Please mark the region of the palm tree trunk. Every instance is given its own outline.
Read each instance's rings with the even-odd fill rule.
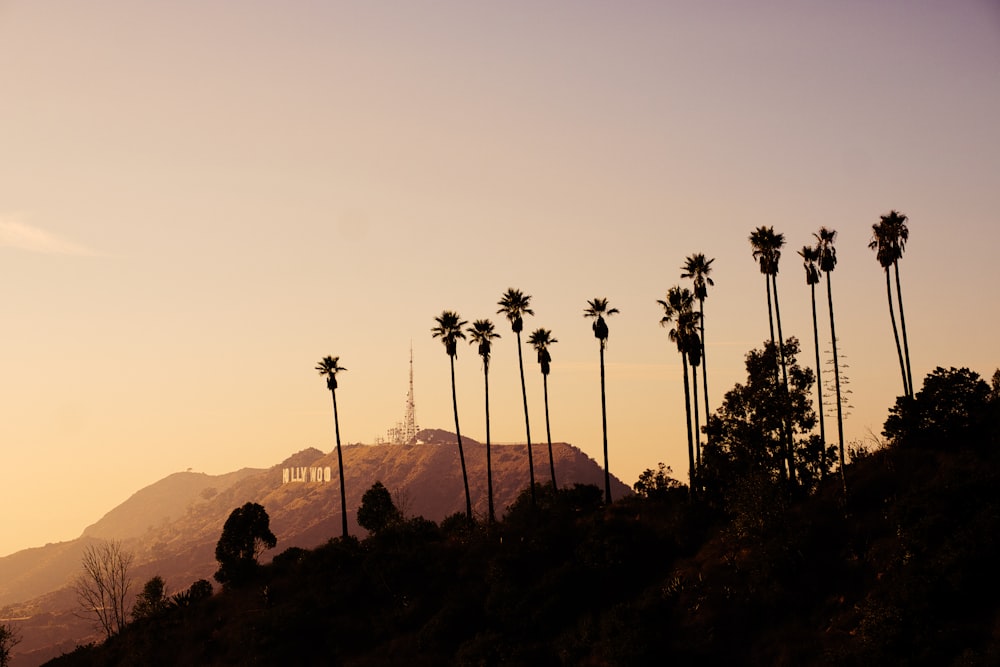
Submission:
[[[914,386],[912,373],[910,363],[910,359],[908,347],[908,341],[901,293],[898,260],[893,262],[897,295],[897,302],[899,310],[906,370],[907,381],[909,390],[909,395],[912,399],[914,395]]]
[[[342,535],[344,538],[348,537],[348,524],[346,510],[346,500],[345,483],[343,463],[339,430],[339,417],[335,390],[331,389],[333,403],[335,422],[335,434],[337,451],[339,475],[342,522]]]
[[[524,374],[522,349],[520,332],[518,330],[517,334],[519,367],[523,402],[526,432],[527,448],[529,468],[529,478],[531,503],[534,507],[536,499],[532,447],[530,433],[529,417]]]
[[[604,358],[604,343],[602,339],[600,347],[600,367],[601,389],[602,422],[603,442],[604,466],[605,496],[605,501],[607,505],[611,505],[610,479],[608,455],[607,430],[606,407],[605,369]]]
[[[543,373],[543,383],[546,429],[547,440],[550,463],[550,469],[553,492],[557,489],[551,436],[550,431],[549,411],[548,406],[547,379],[547,375]]]
[[[814,333],[816,372],[817,398],[821,441],[820,462],[820,479],[825,478],[826,464],[825,458],[826,452],[825,419],[823,405],[823,391],[821,361],[819,346],[817,315],[815,295],[815,284],[810,284],[811,294],[812,318]]]
[[[770,338],[772,344],[775,344],[775,340],[774,321],[772,303],[770,274],[765,274],[765,278],[767,290],[767,299],[769,320]]]
[[[775,318],[777,326],[779,342],[778,348],[781,367],[785,402],[789,401],[789,396],[786,361],[784,351],[784,340],[781,327],[780,310],[775,273],[771,275],[773,286],[774,296]],[[790,417],[786,413],[785,423],[786,439],[785,447],[786,447],[789,480],[794,487],[796,480],[793,437]]]
[[[492,465],[491,460],[491,441],[490,418],[489,395],[488,370],[488,362],[484,362],[485,401],[486,427],[486,455],[487,467],[488,489],[488,522],[492,525],[495,521],[495,515],[493,495]]]
[[[454,357],[449,355],[450,361],[453,405],[457,442],[459,451],[464,487],[466,503],[466,512],[468,520],[472,522],[472,510],[468,479],[463,446],[459,425],[459,417],[457,407],[457,401],[455,377],[454,364]]]
[[[699,422],[699,409],[698,402],[699,396],[697,383],[698,371],[698,367],[693,367],[692,378],[692,389],[693,387],[692,403],[694,410],[694,436],[695,450],[696,472],[700,471],[701,463],[700,425]]]
[[[887,266],[885,269],[887,294],[890,315],[892,326],[904,387],[904,396],[911,396],[906,368],[904,360],[892,302],[891,278]]]
[[[689,495],[693,498],[695,494],[696,485],[695,481],[696,473],[696,464],[694,450],[691,417],[690,390],[689,385],[688,366],[686,353],[682,352],[682,360],[683,376],[685,399],[687,436],[689,460]]]
[[[842,406],[841,389],[839,373],[839,362],[832,295],[832,288],[830,275],[827,271],[827,283],[828,305],[830,320],[834,364],[837,422],[838,426],[839,460],[843,491],[846,497],[847,490],[845,466],[845,453],[843,427]]]
[[[705,344],[704,322],[703,305],[704,303],[703,299],[699,299],[700,326],[701,340],[701,350],[702,354],[701,363],[703,379],[703,387],[706,424],[709,418],[710,413],[708,393],[707,374],[707,368]]]

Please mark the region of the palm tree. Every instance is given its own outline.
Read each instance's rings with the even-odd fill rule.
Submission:
[[[707,421],[710,412],[708,395],[707,372],[707,361],[705,347],[704,314],[704,301],[707,297],[707,286],[714,286],[714,282],[709,276],[711,272],[711,265],[715,258],[707,259],[701,252],[688,257],[682,267],[681,279],[693,279],[694,295],[699,301],[699,311],[701,350],[701,358],[705,412]]]
[[[820,268],[826,277],[827,291],[832,343],[835,379],[836,409],[838,429],[839,459],[842,485],[845,495],[847,489],[846,482],[841,387],[839,368],[839,361],[832,294],[831,275],[837,263],[836,250],[833,245],[836,238],[837,232],[822,226],[816,235],[818,258]],[[822,406],[820,410],[822,416]]]
[[[814,333],[817,395],[821,443],[822,441],[820,470],[821,478],[825,473],[826,466],[825,461],[826,446],[825,423],[823,405],[823,394],[822,373],[817,320],[815,292],[815,285],[820,281],[820,271],[817,263],[820,257],[820,251],[818,247],[804,246],[798,253],[803,259],[803,265],[805,269],[807,284],[810,288],[811,292],[812,317]]]
[[[890,314],[904,386],[904,394],[913,398],[913,387],[901,293],[898,262],[902,255],[908,238],[907,216],[892,209],[888,215],[880,216],[880,222],[873,225],[873,237],[868,247],[876,251],[878,261],[885,271],[887,295],[889,304]],[[889,271],[890,267],[894,267],[897,296],[903,340],[903,346],[901,349],[892,302],[892,295]]]
[[[559,341],[551,336],[552,331],[542,328],[538,328],[530,335],[529,342],[537,352],[537,360],[540,365],[543,378],[543,384],[547,440],[550,465],[550,470],[553,490],[557,489],[550,429],[547,386],[547,377],[550,371],[551,357],[547,347]]]
[[[460,433],[455,380],[454,360],[457,354],[457,339],[466,339],[462,327],[468,323],[460,318],[456,312],[447,310],[434,318],[438,325],[431,329],[432,336],[441,339],[450,360],[452,395],[457,440],[463,477],[466,503],[466,512],[468,520],[472,521],[472,507],[462,441]]]
[[[478,344],[478,354],[483,358],[483,364],[485,388],[486,440],[486,450],[488,489],[488,521],[492,524],[495,520],[492,474],[489,396],[489,384],[488,377],[492,340],[501,336],[495,332],[493,323],[487,319],[480,319],[475,321],[468,331],[470,338],[470,344]]]
[[[660,325],[665,327],[673,323],[675,327],[668,332],[669,339],[675,343],[682,358],[682,362],[689,461],[689,492],[694,496],[696,488],[697,465],[692,427],[692,405],[688,367],[690,353],[694,347],[697,353],[700,349],[700,341],[692,345],[693,341],[697,341],[697,327],[700,314],[693,311],[694,296],[689,289],[676,286],[669,288],[665,300],[656,301],[664,309],[664,314],[660,321]],[[694,404],[697,409],[697,395],[694,396]]]
[[[332,395],[335,423],[335,432],[339,474],[342,522],[342,535],[345,539],[348,535],[348,526],[346,508],[346,500],[344,472],[339,431],[339,418],[337,406],[336,391],[338,385],[336,375],[340,372],[348,370],[339,365],[339,357],[325,356],[314,369],[327,378],[327,386]]]
[[[500,307],[497,314],[504,314],[510,323],[517,338],[518,356],[525,424],[527,445],[531,504],[535,506],[535,487],[532,449],[528,408],[525,383],[521,339],[521,332],[523,328],[523,315],[534,315],[529,306],[531,297],[514,288],[508,288],[498,303]]]
[[[787,370],[784,349],[784,340],[781,328],[780,311],[776,280],[782,248],[785,242],[783,234],[774,232],[773,227],[765,227],[761,226],[752,232],[749,239],[753,250],[752,254],[755,260],[759,261],[761,273],[765,275],[765,279],[768,289],[768,302],[770,331],[772,344],[775,344],[775,325],[777,326],[778,338],[777,348],[781,367],[784,396],[788,396]],[[795,483],[794,449],[793,451],[791,425],[786,419],[785,430],[785,443],[788,479]],[[774,307],[772,319],[771,298],[772,290]]]
[[[595,336],[600,342],[600,360],[601,394],[603,441],[605,484],[605,503],[611,505],[610,479],[608,460],[605,376],[604,354],[609,333],[608,327],[605,318],[619,312],[617,308],[609,308],[607,298],[595,298],[588,301],[588,307],[584,311],[584,317],[595,319],[591,326]]]

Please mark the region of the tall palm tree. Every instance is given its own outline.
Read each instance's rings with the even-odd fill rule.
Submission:
[[[451,379],[453,406],[457,440],[463,477],[466,505],[467,520],[472,521],[472,506],[462,440],[460,433],[455,380],[454,360],[457,354],[457,339],[466,339],[462,327],[468,323],[460,318],[456,312],[447,310],[434,318],[438,325],[431,329],[432,336],[441,339],[450,360]]]
[[[880,222],[873,225],[873,237],[868,247],[876,251],[878,261],[885,271],[887,293],[891,319],[904,385],[904,394],[913,398],[913,386],[900,284],[898,261],[902,256],[908,236],[907,216],[892,209],[889,214],[880,216]],[[889,271],[890,267],[894,268],[898,304],[903,341],[902,349],[892,304],[892,292]]]
[[[548,403],[547,380],[550,370],[551,356],[547,347],[559,341],[551,336],[551,330],[539,328],[530,335],[528,343],[533,346],[537,353],[537,360],[540,365],[543,378],[544,404],[545,408],[546,432],[550,465],[550,471],[553,490],[557,489],[551,438]]]
[[[826,466],[825,461],[826,446],[825,419],[823,407],[823,391],[821,358],[820,354],[815,293],[815,285],[820,281],[820,271],[817,263],[820,257],[820,251],[818,247],[804,246],[798,253],[803,259],[803,264],[806,274],[806,280],[811,292],[812,319],[814,332],[817,396],[820,431],[820,436],[822,444],[820,473],[822,477],[825,473]]]
[[[752,232],[749,239],[752,247],[752,255],[759,263],[761,273],[765,275],[765,280],[768,287],[768,300],[770,332],[772,344],[775,344],[775,324],[778,336],[777,347],[782,375],[782,384],[785,398],[789,395],[788,388],[787,369],[784,351],[784,340],[781,327],[780,309],[777,290],[776,276],[778,272],[781,249],[785,244],[784,234],[774,232],[773,227],[765,227],[761,226]],[[788,478],[793,484],[796,477],[791,425],[786,418],[785,429],[785,444]],[[772,320],[771,299],[772,291],[774,308]]]
[[[689,279],[693,280],[694,296],[699,300],[699,311],[701,350],[701,360],[703,383],[704,403],[706,422],[710,413],[708,393],[707,372],[707,361],[705,347],[704,312],[704,302],[707,297],[707,286],[714,286],[714,282],[710,277],[711,265],[715,258],[707,259],[701,252],[688,257],[682,267],[681,279]]]
[[[600,342],[600,363],[602,422],[605,483],[605,503],[611,505],[610,478],[608,460],[605,375],[604,352],[606,348],[609,331],[605,318],[620,312],[617,308],[609,308],[607,298],[595,298],[588,301],[588,307],[584,311],[584,316],[593,319],[592,328],[595,336]]]
[[[695,441],[692,429],[692,405],[688,367],[690,353],[694,347],[700,352],[700,341],[692,346],[692,341],[697,339],[697,327],[700,314],[693,311],[694,296],[689,289],[675,286],[669,289],[664,300],[656,301],[665,310],[659,324],[664,327],[674,324],[668,335],[670,340],[675,343],[682,358],[682,362],[689,461],[689,493],[694,496],[696,489],[697,463],[695,451]],[[697,395],[695,395],[693,403],[697,407]]]
[[[508,319],[517,338],[518,357],[526,433],[529,473],[530,495],[532,506],[535,506],[535,487],[532,449],[529,417],[524,374],[521,335],[523,328],[523,315],[534,315],[529,306],[531,297],[514,288],[508,288],[498,303],[500,308],[496,313],[503,314]]]
[[[831,275],[837,263],[836,250],[833,244],[836,238],[837,232],[822,226],[816,235],[819,266],[826,277],[827,291],[833,354],[835,381],[836,409],[838,429],[839,461],[842,485],[846,495],[845,450],[844,443],[841,386],[839,370],[839,359],[835,326],[832,292]]]
[[[489,402],[489,384],[488,377],[492,343],[494,339],[499,338],[500,334],[495,332],[493,323],[487,319],[479,319],[467,330],[470,336],[470,344],[478,344],[478,352],[483,361],[485,389],[486,441],[487,476],[488,480],[488,520],[491,524],[495,522],[495,514],[493,498],[491,451],[490,413]]]
[[[348,370],[339,365],[339,357],[325,356],[315,368],[321,376],[325,376],[327,385],[332,395],[335,423],[335,432],[339,474],[342,522],[342,536],[346,538],[348,534],[348,526],[346,508],[346,500],[344,472],[339,429],[339,419],[336,395],[337,384],[336,374]]]

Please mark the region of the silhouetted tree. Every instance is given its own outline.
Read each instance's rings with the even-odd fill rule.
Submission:
[[[535,486],[532,448],[528,407],[524,374],[521,338],[521,332],[523,328],[523,315],[534,315],[529,306],[531,297],[514,288],[508,288],[498,303],[500,308],[496,313],[505,315],[510,323],[517,339],[519,370],[521,385],[526,434],[528,456],[530,492],[533,503],[535,498]]]
[[[546,426],[546,432],[552,485],[553,489],[557,489],[550,427],[547,386],[547,380],[550,370],[551,356],[547,347],[559,341],[551,337],[551,331],[540,327],[534,331],[529,338],[529,343],[535,348],[543,379],[543,390]]]
[[[342,537],[348,537],[345,482],[339,428],[339,418],[337,406],[336,391],[338,386],[336,375],[340,372],[348,370],[339,365],[339,357],[325,356],[316,367],[319,374],[326,377],[327,386],[331,393],[332,397],[335,422],[335,432],[340,488],[342,523]]]
[[[145,583],[142,590],[137,596],[131,612],[132,619],[136,621],[155,616],[167,608],[170,600],[165,594],[165,582],[161,576],[156,575]]]
[[[835,384],[836,411],[838,430],[838,449],[841,478],[844,494],[847,490],[846,479],[845,448],[843,425],[843,405],[841,391],[841,381],[839,364],[838,341],[835,326],[834,309],[833,305],[831,275],[837,264],[836,250],[833,245],[836,238],[837,232],[822,226],[818,233],[814,234],[817,240],[816,248],[818,253],[819,268],[825,274],[828,300]],[[822,404],[820,404],[820,413],[822,418]]]
[[[765,280],[768,286],[769,321],[772,315],[771,302],[771,295],[773,291],[773,320],[770,324],[771,342],[778,351],[781,371],[782,385],[786,394],[789,392],[787,368],[784,352],[784,344],[778,344],[785,340],[782,331],[776,279],[782,248],[785,242],[783,234],[774,232],[773,227],[760,226],[751,233],[750,240],[753,258],[759,262],[761,273],[765,275]],[[792,426],[787,424],[785,430],[785,454],[788,478],[793,484],[795,481],[795,468]],[[777,329],[777,341],[775,337],[775,325]]]
[[[460,456],[466,503],[466,519],[472,521],[472,507],[463,445],[460,432],[455,379],[454,362],[457,352],[457,340],[466,338],[462,328],[468,323],[460,319],[457,313],[453,311],[443,311],[441,315],[434,317],[438,325],[431,329],[433,337],[440,338],[450,359],[451,380],[453,407],[457,442]]]
[[[608,455],[606,407],[605,368],[604,357],[609,331],[605,318],[620,312],[617,308],[609,308],[607,298],[596,298],[588,301],[588,307],[584,311],[584,316],[593,319],[592,329],[600,344],[600,365],[602,422],[605,484],[605,503],[611,505],[610,479]]]
[[[950,447],[966,447],[981,446],[988,433],[990,409],[990,386],[976,373],[966,368],[937,368],[925,377],[922,389],[912,398],[899,396],[884,425],[883,435],[895,444],[900,445]]]
[[[877,259],[885,271],[887,295],[891,320],[904,386],[904,395],[913,397],[914,393],[912,375],[910,368],[908,347],[901,293],[898,262],[904,251],[908,237],[907,216],[892,209],[889,214],[880,216],[880,222],[873,225],[873,236],[868,247],[875,250]],[[901,348],[892,301],[892,290],[889,272],[890,266],[894,269],[899,312],[903,338],[903,345]]]
[[[807,441],[809,431],[815,426],[815,417],[809,397],[814,375],[810,369],[800,367],[796,361],[800,343],[792,336],[785,343],[785,356],[788,363],[790,392],[785,396],[776,381],[778,352],[768,341],[762,349],[751,350],[746,356],[747,383],[736,386],[726,394],[722,405],[709,420],[707,429],[712,434],[705,450],[702,481],[712,497],[730,497],[744,484],[773,484],[784,477],[784,433],[787,423],[806,441],[800,443],[798,459],[803,473],[803,482],[819,476],[807,471],[816,470],[825,460]]]
[[[88,545],[84,551],[82,562],[83,572],[75,579],[74,588],[79,605],[87,614],[93,614],[98,625],[108,638],[122,630],[127,623],[126,601],[132,584],[132,576],[131,569],[134,558],[133,552],[126,550],[120,541],[112,540]]]
[[[707,360],[705,346],[705,331],[704,302],[707,297],[707,286],[714,286],[714,282],[710,276],[714,259],[707,259],[701,252],[688,257],[682,267],[681,278],[693,280],[694,294],[699,303],[699,320],[701,347],[701,362],[703,382],[704,405],[706,421],[710,413],[707,377]]]
[[[488,522],[492,524],[495,520],[495,513],[493,491],[490,415],[489,390],[489,368],[491,353],[492,341],[500,336],[494,329],[493,323],[488,319],[480,319],[475,321],[468,331],[470,338],[470,344],[475,344],[483,361],[485,397],[487,475],[488,483]]]
[[[250,580],[257,571],[259,557],[263,552],[276,546],[277,540],[269,526],[269,517],[264,507],[258,503],[248,502],[241,507],[234,509],[225,522],[222,533],[215,549],[215,556],[220,566],[214,577],[220,584],[237,586]]]
[[[373,534],[377,533],[388,527],[401,521],[403,517],[401,513],[394,504],[390,493],[380,481],[376,481],[363,495],[361,505],[358,510],[358,524]]]
[[[21,642],[23,638],[19,629],[12,624],[5,622],[0,625],[0,667],[10,667],[13,649]]]
[[[657,470],[647,469],[641,473],[633,488],[639,496],[649,500],[667,500],[673,493],[683,492],[683,483],[672,477],[673,473],[671,468],[660,461]]]
[[[670,340],[675,343],[682,360],[683,379],[689,462],[689,488],[692,495],[696,494],[696,478],[698,473],[695,449],[695,437],[692,430],[692,401],[688,368],[690,353],[697,347],[696,354],[701,350],[697,335],[697,322],[700,315],[693,310],[693,294],[686,288],[675,286],[669,289],[665,300],[656,301],[664,309],[664,314],[660,320],[660,326],[665,327],[674,324],[668,335]],[[697,394],[694,398],[695,410],[697,407]]]

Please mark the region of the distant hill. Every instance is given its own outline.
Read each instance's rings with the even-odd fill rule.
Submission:
[[[93,638],[89,623],[74,616],[75,600],[68,588],[79,570],[81,554],[88,543],[100,539],[120,539],[135,553],[135,590],[157,573],[166,580],[169,593],[182,590],[198,579],[211,579],[216,567],[214,548],[229,512],[251,500],[265,506],[279,545],[265,556],[265,560],[290,547],[313,548],[340,534],[341,524],[336,452],[324,453],[312,447],[296,453],[269,469],[245,469],[218,476],[187,472],[175,473],[141,490],[85,530],[79,539],[22,551],[0,559],[0,617],[17,618],[24,635],[17,664],[30,667]],[[364,536],[355,519],[362,494],[377,480],[392,492],[404,514],[438,521],[465,508],[464,492],[455,435],[445,431],[427,430],[418,434],[415,445],[350,445],[343,448],[349,529],[353,535]],[[493,445],[494,505],[501,514],[528,485],[526,445]],[[558,485],[579,483],[603,486],[603,469],[593,460],[568,443],[552,443]],[[474,513],[486,516],[486,446],[467,437],[463,439]],[[331,471],[331,482],[283,481],[284,469],[317,467],[321,472],[328,466]],[[550,482],[547,447],[533,444],[536,483]],[[612,494],[616,499],[631,492],[625,484],[612,477]]]

